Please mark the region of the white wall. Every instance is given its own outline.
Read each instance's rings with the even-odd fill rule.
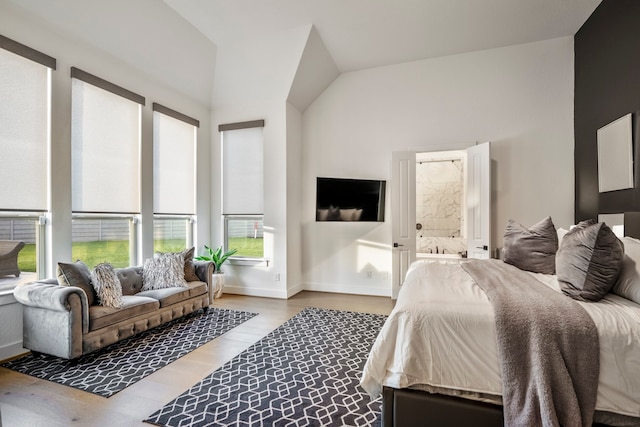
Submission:
[[[211,119],[216,128],[212,135],[212,203],[211,207],[212,237],[211,245],[218,246],[223,243],[223,223],[221,213],[221,196],[219,183],[221,178],[221,166],[220,133],[216,130],[219,124],[233,123],[261,119],[266,121],[263,129],[264,147],[264,254],[266,261],[259,264],[229,261],[222,267],[225,273],[224,292],[248,295],[281,298],[287,298],[287,244],[287,203],[286,188],[287,184],[286,151],[287,134],[286,129],[286,107],[284,102],[270,102],[247,104],[215,110]],[[280,280],[276,281],[276,274],[280,274]]]
[[[223,234],[219,183],[221,178],[220,135],[216,128],[222,124],[264,119],[264,250],[265,262],[257,264],[231,260],[223,268],[225,275],[225,292],[248,295],[282,298],[287,298],[301,290],[300,254],[301,250],[300,226],[301,154],[302,116],[298,108],[286,101],[312,27],[296,28],[258,40],[240,41],[228,46],[219,46],[212,104],[214,108],[212,115],[212,202],[211,206],[212,244],[216,246],[222,244]]]
[[[71,262],[71,87],[70,68],[74,66],[105,79],[146,97],[146,104],[142,110],[142,259],[153,255],[152,217],[153,213],[152,103],[157,102],[199,120],[197,156],[197,216],[201,218],[196,227],[196,241],[200,244],[208,242],[210,234],[210,139],[210,109],[202,103],[172,89],[157,80],[134,69],[113,57],[87,44],[7,1],[0,1],[0,31],[3,35],[53,57],[57,58],[57,70],[52,72],[51,187],[51,203],[52,221],[47,225],[51,248],[45,277],[54,277],[57,261]],[[17,305],[11,295],[0,300],[0,324],[14,324]],[[16,339],[21,342],[22,330],[16,331],[14,337],[0,336],[0,358],[2,349],[9,345],[14,349]]]
[[[404,150],[429,151],[460,148],[477,142],[492,141],[493,182],[492,186],[493,210],[492,238],[495,246],[501,245],[504,228],[509,217],[528,226],[550,214],[556,225],[567,227],[573,219],[573,38],[567,37],[540,42],[408,63],[342,74],[303,114],[303,198],[302,202],[303,258],[302,264],[304,287],[313,290],[390,295],[391,248],[390,197],[388,184],[386,219],[384,223],[315,223],[315,180],[317,176],[390,179],[391,152]]]

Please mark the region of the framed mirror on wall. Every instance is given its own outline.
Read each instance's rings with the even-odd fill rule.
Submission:
[[[630,188],[634,188],[633,163],[633,143],[632,114],[630,113],[618,119],[597,130],[598,166],[598,181],[600,193]]]

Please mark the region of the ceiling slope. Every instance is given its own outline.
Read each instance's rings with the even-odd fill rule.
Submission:
[[[218,46],[242,40],[255,40],[265,36],[305,25],[314,25],[340,71],[344,72],[423,59],[489,49],[574,35],[602,0],[320,0],[163,0]]]
[[[288,100],[291,103],[302,112],[338,77],[340,73],[338,68],[321,38],[315,27],[311,27],[308,38],[289,93]]]
[[[32,14],[50,23],[62,31],[88,43],[126,63],[133,68],[192,98],[206,106],[210,105],[216,58],[216,45],[185,20],[164,2],[156,0],[111,0],[107,1],[67,0],[0,0],[4,3],[10,2]]]

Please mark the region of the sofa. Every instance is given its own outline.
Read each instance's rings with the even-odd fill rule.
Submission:
[[[121,289],[121,305],[117,308],[102,305],[90,281],[92,276],[87,277],[87,268],[81,263],[68,264],[58,263],[58,278],[51,278],[17,286],[14,291],[15,299],[23,305],[23,347],[35,353],[43,353],[67,359],[72,359],[100,349],[124,339],[201,309],[207,310],[213,301],[212,286],[213,263],[204,261],[190,261],[189,265],[193,270],[190,278],[185,272],[184,281],[158,289],[145,289],[147,262],[142,266],[134,266],[123,268],[113,268]]]

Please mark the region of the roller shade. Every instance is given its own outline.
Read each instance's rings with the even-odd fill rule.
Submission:
[[[154,214],[195,214],[196,170],[196,135],[197,129],[194,125],[163,113],[154,105],[153,121],[154,131]]]
[[[50,68],[20,53],[36,52],[30,56],[38,57],[43,55],[25,46],[13,42],[8,47],[19,47],[17,54],[3,48],[6,43],[0,43],[0,100],[0,158],[2,162],[0,169],[0,210],[37,211],[45,211],[48,207],[48,182],[49,170],[48,166],[50,123]],[[55,59],[49,58],[53,61],[43,61],[55,67]],[[11,42],[8,38],[1,38],[0,42]]]
[[[222,185],[223,197],[223,215],[256,215],[263,214],[263,127],[251,127],[238,129],[222,131],[222,156],[223,162],[222,169],[223,181]]]
[[[74,212],[113,213],[140,213],[140,169],[141,107],[140,103],[106,90],[77,78],[72,78],[72,207]]]

